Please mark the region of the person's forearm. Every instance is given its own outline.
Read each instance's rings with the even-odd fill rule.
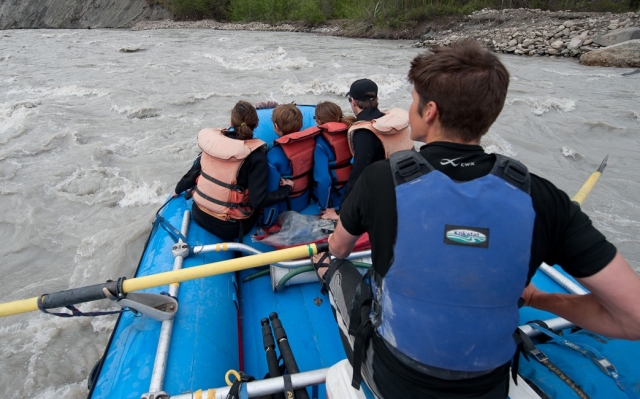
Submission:
[[[603,306],[600,303],[594,294],[579,295],[570,294],[547,293],[540,291],[536,291],[530,300],[529,306],[550,312],[568,320],[578,326],[599,334],[611,337],[635,340],[640,339],[640,331],[632,323],[628,323],[629,320],[621,320],[616,317]]]
[[[329,248],[329,252],[335,257],[340,259],[344,259],[348,257],[351,253],[353,249],[358,238],[358,236],[354,236],[348,233],[344,228],[340,222],[339,222],[334,232],[329,236],[328,240]]]
[[[552,294],[540,291],[536,291],[529,302],[529,306],[552,313],[568,320],[579,327],[611,337],[628,338],[625,333],[623,335],[617,326],[615,321],[598,302],[593,294],[580,295],[572,294]]]

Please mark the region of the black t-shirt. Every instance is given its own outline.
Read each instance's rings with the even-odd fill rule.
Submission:
[[[352,136],[354,152],[355,153],[352,168],[345,189],[345,193],[342,202],[346,199],[350,193],[359,177],[367,166],[377,161],[385,159],[385,151],[382,143],[374,133],[367,129],[355,129]],[[365,108],[357,116],[357,121],[370,121],[386,115],[377,108]]]
[[[531,194],[533,206],[536,213],[532,243],[529,278],[531,278],[541,263],[558,264],[574,277],[585,277],[595,274],[606,266],[616,254],[616,249],[592,224],[589,218],[565,193],[543,178],[531,174]],[[368,231],[372,249],[373,268],[381,276],[386,275],[393,260],[393,250],[397,234],[397,217],[395,188],[389,161],[385,159],[366,168],[355,185],[347,201],[343,202],[339,218],[348,233],[358,236]],[[407,367],[393,356],[379,336],[374,333],[373,344],[375,349],[373,363],[376,384],[385,399],[406,398],[406,393],[393,387],[411,387],[412,397],[452,397],[451,382],[423,375]],[[467,181],[484,176],[490,172],[496,159],[494,155],[486,154],[481,146],[439,142],[424,145],[419,152],[433,167],[456,181]],[[466,380],[456,385],[457,398],[478,397],[486,392],[487,382],[504,383],[508,377],[508,367],[500,367],[480,381],[483,385],[476,381]]]

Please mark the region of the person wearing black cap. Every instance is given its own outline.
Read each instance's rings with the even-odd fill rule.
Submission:
[[[407,111],[397,108],[393,108],[385,112],[378,110],[378,86],[371,79],[360,79],[353,82],[347,95],[352,110],[356,116],[356,120],[348,130],[348,142],[353,158],[353,165],[345,189],[345,193],[342,200],[344,202],[365,168],[373,163],[387,158],[396,151],[412,149],[414,145],[410,137],[409,118]],[[322,217],[326,219],[339,219],[334,209],[326,209]]]
[[[382,143],[371,130],[363,129],[355,129],[352,134],[352,145],[354,154],[353,167],[346,185],[343,201],[347,198],[356,181],[361,174],[365,167],[376,161],[385,159],[385,151]],[[376,83],[369,79],[360,79],[353,82],[347,95],[348,100],[352,110],[356,116],[357,121],[370,121],[384,116],[385,114],[378,109],[378,87]]]

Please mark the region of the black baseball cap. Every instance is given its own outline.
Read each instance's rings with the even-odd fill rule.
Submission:
[[[359,101],[373,101],[377,97],[378,91],[378,87],[376,83],[369,79],[359,79],[352,83],[349,91],[347,94],[347,96]]]

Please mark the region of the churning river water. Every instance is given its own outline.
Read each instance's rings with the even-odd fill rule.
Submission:
[[[39,294],[103,282],[121,276],[133,276],[155,213],[198,153],[196,134],[201,128],[227,126],[231,107],[239,98],[254,102],[268,99],[309,105],[330,99],[349,111],[345,95],[352,80],[368,76],[379,84],[381,108],[410,107],[411,88],[406,79],[410,60],[422,50],[411,47],[411,42],[336,38],[310,34],[179,29],[150,31],[102,30],[25,30],[0,32],[0,302],[29,298]],[[608,168],[583,206],[596,225],[640,272],[640,181],[640,74],[622,76],[632,70],[584,67],[572,60],[505,56],[503,60],[511,74],[510,92],[503,113],[483,141],[486,150],[513,156],[572,195],[609,154]],[[96,360],[103,354],[115,317],[63,319],[34,312],[0,319],[0,398],[85,398],[87,377]],[[82,310],[97,310],[105,307],[104,301],[80,306]]]

